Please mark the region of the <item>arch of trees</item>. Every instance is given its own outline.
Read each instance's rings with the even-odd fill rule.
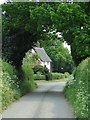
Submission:
[[[11,3],[3,4],[2,7],[2,13],[3,11],[2,20],[2,57],[7,60],[9,61],[17,67],[20,67],[22,63],[22,60],[25,55],[25,51],[26,52],[30,49],[31,49],[34,44],[35,43],[40,39],[44,37],[44,33],[52,32],[52,31],[56,30],[56,32],[61,32],[64,39],[71,47],[71,53],[74,60],[77,66],[83,59],[84,59],[89,56],[90,56],[90,10],[90,2],[88,3],[72,3],[74,4],[68,3],[30,3],[20,2],[22,3],[17,2],[13,2]]]

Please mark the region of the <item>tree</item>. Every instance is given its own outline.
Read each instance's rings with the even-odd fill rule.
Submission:
[[[71,47],[72,52],[71,53],[74,60],[76,64],[79,64],[81,60],[89,56],[90,56],[90,51],[89,47],[90,41],[89,37],[90,35],[90,18],[89,14],[90,8],[89,10],[90,2],[89,5],[84,3],[72,3],[74,4],[68,3],[36,3],[28,3],[20,2],[22,3],[15,2],[17,3],[13,2],[11,3],[3,4],[2,7],[2,11],[5,11],[5,13],[2,18],[3,38],[2,42],[3,44],[2,49],[3,57],[9,61],[11,61],[17,68],[21,66],[23,57],[25,56],[25,52],[26,52],[30,49],[31,49],[35,42],[41,38],[46,31],[47,33],[54,30],[61,32],[64,39]],[[79,50],[81,52],[78,54]],[[81,29],[83,26],[83,30]],[[82,47],[83,45],[84,43],[84,47]]]
[[[21,66],[23,57],[25,56],[25,52],[26,52],[30,49],[31,49],[35,42],[39,39],[41,34],[42,34],[43,28],[44,30],[46,26],[47,27],[50,23],[51,25],[49,18],[50,20],[49,16],[50,16],[48,12],[45,8],[47,7],[47,4],[43,4],[39,5],[38,3],[15,3],[11,2],[13,3],[3,4],[2,7],[2,11],[5,11],[5,13],[2,18],[3,33],[3,37],[2,44],[3,42],[2,49],[2,56],[9,61],[11,61],[17,68]]]
[[[45,33],[41,40],[40,39],[41,47],[45,47],[44,48],[51,59],[52,61],[53,67],[53,71],[56,72],[67,72],[65,71],[70,72],[72,72],[73,66],[74,65],[73,62],[71,55],[70,53],[69,55],[69,52],[67,48],[64,48],[63,44],[63,40],[62,40],[59,38],[58,37],[56,34],[52,33],[47,33],[49,34]]]
[[[87,14],[87,10],[90,14],[89,10],[90,12],[90,2],[89,5],[83,3],[79,5],[78,3],[68,4],[70,3],[65,3],[63,4],[59,4],[57,9],[56,14],[52,15],[54,20],[55,26],[56,24],[57,31],[62,31],[62,35],[63,35],[65,42],[66,40],[68,44],[71,45],[71,53],[74,60],[77,66],[83,59],[84,59],[89,56],[90,56],[90,46],[89,48],[90,40],[90,29],[89,31],[90,25],[90,17],[88,13]],[[84,4],[85,8],[83,6]]]
[[[11,3],[9,4],[4,4],[2,7],[3,11],[6,11],[6,13],[3,17],[2,23],[3,27],[3,32],[2,49],[3,57],[8,60],[12,62],[15,66],[20,67],[22,63],[22,60],[25,55],[25,51],[26,52],[32,47],[33,43],[33,41],[36,41],[35,33],[34,35],[31,31],[27,31],[26,26],[28,26],[29,22],[28,24],[29,18],[29,6],[26,2],[25,6],[22,2],[21,4],[19,3]],[[24,15],[23,13],[24,11]]]

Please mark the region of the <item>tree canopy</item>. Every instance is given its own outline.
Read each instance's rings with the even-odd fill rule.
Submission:
[[[54,72],[72,72],[74,63],[72,59],[72,57],[67,48],[64,48],[63,42],[61,38],[60,38],[54,33],[47,33],[49,34],[45,33],[41,39],[40,41],[41,47],[45,47],[44,48],[51,59],[52,61],[52,67]]]
[[[54,30],[57,32],[61,32],[64,39],[71,47],[71,53],[74,60],[76,64],[79,64],[82,60],[83,59],[89,56],[90,56],[90,47],[89,49],[90,41],[90,2],[88,3],[36,3],[31,3],[20,2],[22,3],[16,2],[11,2],[13,3],[3,4],[2,6],[2,10],[4,13],[2,17],[2,27],[3,29],[2,34],[3,32],[2,39],[3,37],[2,44],[3,42],[2,51],[3,57],[9,61],[13,62],[11,63],[18,67],[22,64],[22,60],[25,55],[25,51],[26,52],[30,49],[31,49],[35,42],[39,40],[43,35],[46,31],[47,33]]]

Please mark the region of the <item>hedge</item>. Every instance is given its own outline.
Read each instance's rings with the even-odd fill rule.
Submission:
[[[7,106],[20,97],[20,95],[21,95],[18,81],[17,74],[15,73],[17,73],[14,67],[8,63],[4,61],[3,62],[0,58],[0,68],[1,66],[0,73],[0,84],[1,82],[0,87],[1,87],[0,96],[2,96],[2,98],[0,100],[0,106],[1,104],[0,109],[1,107],[0,111],[1,111],[7,108]]]
[[[63,73],[59,73],[55,72],[56,73],[51,73],[52,77],[52,80],[56,79],[60,79],[67,78],[70,74],[67,72],[66,71],[63,75]]]
[[[65,74],[61,73],[53,72],[54,73],[49,73],[48,76],[48,80],[53,80],[67,78],[70,74],[67,72],[63,73]],[[34,80],[46,80],[46,79],[45,75],[43,75],[39,73],[38,74],[34,74]]]
[[[37,86],[34,82],[33,72],[31,66],[29,65],[29,61],[28,61],[26,56],[23,60],[23,62],[21,70],[19,74],[18,73],[15,68],[14,66],[13,66],[9,63],[5,61],[0,59],[0,112],[1,112],[7,108],[11,103],[18,99],[23,95],[31,91],[37,87]],[[18,75],[21,74],[21,79],[18,78]]]
[[[89,80],[90,69],[89,64],[90,66],[90,58],[85,59],[87,60],[82,61],[76,69],[73,74],[73,76],[70,76],[68,81],[67,82],[65,89],[65,94],[68,99],[69,99],[73,106],[75,115],[78,119],[78,120],[82,120],[82,118],[85,118],[85,120],[89,120],[87,119],[90,118],[89,113],[89,99],[90,93],[89,95],[89,90],[90,78]]]
[[[34,80],[45,80],[45,75],[38,74],[34,74]]]
[[[22,79],[20,85],[20,87],[22,94],[23,95],[31,91],[36,88],[36,85],[34,81],[34,75],[31,64],[29,63],[31,62],[29,57],[27,53],[24,59],[23,57],[23,63],[21,67],[22,68],[21,72],[22,70],[21,74],[22,72]]]

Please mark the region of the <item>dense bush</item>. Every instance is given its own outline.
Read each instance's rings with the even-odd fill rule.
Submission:
[[[34,74],[34,80],[52,80],[52,76],[51,73],[46,74],[48,75],[36,74]]]
[[[55,79],[61,79],[65,78],[65,75],[63,73],[59,73],[55,72],[56,73],[52,73],[52,80]]]
[[[38,74],[34,74],[34,80],[45,80],[45,75]]]
[[[70,73],[66,72],[64,74],[65,78],[68,78],[70,75]]]
[[[65,93],[67,97],[71,102],[74,108],[75,114],[77,118],[81,120],[80,118],[84,118],[88,119],[89,117],[89,101],[88,96],[89,98],[89,92],[88,88],[89,88],[88,86],[90,83],[89,75],[90,69],[88,66],[90,63],[90,58],[85,59],[87,60],[82,61],[76,69],[73,74],[75,75],[69,77],[69,79],[65,88]]]
[[[33,73],[34,75],[32,68],[31,69],[30,59],[27,53],[25,57],[23,60],[22,68],[22,72],[23,76],[22,74],[22,80],[20,84],[21,84],[21,88],[22,94],[24,94],[34,89],[36,85],[34,82],[34,78]]]
[[[3,60],[0,60],[0,96],[3,96],[1,97],[0,98],[0,111],[1,111],[7,108],[9,104],[10,104],[21,96],[32,90],[36,87],[36,84],[34,82],[33,71],[30,64],[29,65],[29,60],[27,56],[26,54],[26,56],[23,60],[23,62],[21,70],[19,74],[18,73],[15,68],[15,67]],[[22,77],[18,78],[18,76],[19,75]]]
[[[20,96],[20,90],[17,76],[15,68],[8,63],[4,61],[0,60],[0,69],[1,67],[0,72],[0,84],[1,82],[0,87],[2,91],[0,91],[0,95],[2,95],[2,99],[0,99],[0,104],[2,101],[2,110],[3,110],[11,103],[15,100],[19,98]],[[1,112],[1,108],[0,110]]]
[[[33,75],[35,76],[35,80],[42,80],[40,79],[45,80],[51,80],[52,78],[51,79],[51,74],[46,66],[43,67],[42,65],[36,65],[33,69],[34,73],[38,75]]]
[[[66,71],[63,75],[63,73],[59,73],[55,72],[54,74],[54,72],[50,73],[50,71],[47,75],[47,78],[49,79],[46,79],[46,75],[43,75],[39,73],[38,74],[34,74],[34,80],[49,80],[61,79],[68,78],[69,75],[71,75],[67,72]]]
[[[44,72],[44,67],[41,65],[36,65],[33,69],[34,74],[40,73],[43,74]]]
[[[33,69],[33,71],[35,74],[39,73],[44,75],[49,72],[48,68],[45,66],[40,65],[36,65]]]

